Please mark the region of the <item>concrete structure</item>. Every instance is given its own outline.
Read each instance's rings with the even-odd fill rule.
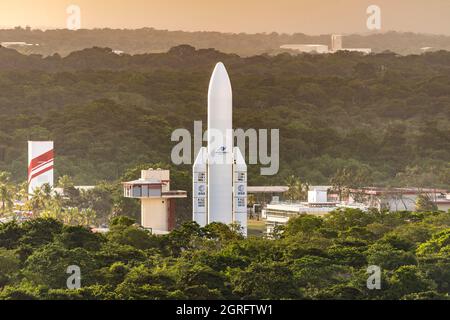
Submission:
[[[444,196],[444,194],[440,194],[435,201],[435,202],[438,207],[438,209],[443,211],[448,212],[450,209],[450,193],[447,192]]]
[[[259,221],[261,218],[264,219],[266,218],[262,209],[269,203],[274,203],[279,202],[282,195],[288,191],[290,187],[284,186],[248,186],[247,190],[249,202],[251,202],[254,204],[248,208],[248,215],[250,219],[255,219]]]
[[[175,218],[176,199],[187,198],[187,191],[170,191],[170,171],[158,169],[156,170],[150,169],[141,171],[141,179],[123,183],[124,191],[124,197],[141,199],[141,225],[145,228],[151,230],[153,234],[165,234],[173,230],[175,226]]]
[[[280,202],[267,205],[265,210],[267,234],[271,234],[276,226],[284,225],[288,222],[290,218],[303,214],[314,215],[322,217],[331,212],[340,208],[356,208],[367,212],[368,207],[361,205],[346,205],[333,202],[316,203],[302,202]]]
[[[303,214],[307,214],[319,216],[323,216],[341,207],[347,207],[335,201],[331,201],[335,197],[331,197],[332,193],[330,191],[332,186],[310,186],[308,193],[308,202],[293,202],[286,201],[282,202],[278,201],[268,204],[263,211],[263,215],[266,219],[267,234],[270,235],[274,230],[276,226],[284,225],[288,222],[290,218]],[[367,208],[363,206],[357,206],[363,210],[367,210]]]
[[[51,141],[28,141],[28,191],[29,195],[33,194],[35,189],[39,188],[46,184],[50,185],[52,188],[54,184],[54,143]]]
[[[336,208],[335,206],[323,207],[317,207],[315,208],[307,206],[305,203],[297,203],[282,202],[274,204],[268,204],[264,210],[264,215],[266,219],[266,231],[268,235],[272,234],[276,226],[286,225],[290,218],[297,216],[303,213],[311,214],[315,215],[322,216],[330,212]]]
[[[337,51],[344,51],[353,52],[357,52],[361,53],[366,54],[366,55],[371,53],[372,51],[372,49],[370,48],[344,48],[340,50]]]
[[[248,194],[262,194],[277,195],[282,194],[290,190],[288,186],[248,186]]]
[[[402,211],[415,211],[417,198],[421,195],[427,195],[437,206],[439,210],[447,212],[450,208],[450,194],[447,190],[439,189],[405,188],[365,188],[350,190],[349,196],[339,201],[338,194],[332,190],[332,186],[310,186],[308,194],[308,202],[286,202],[274,201],[266,206],[263,211],[263,215],[266,219],[267,232],[270,236],[276,226],[284,225],[288,222],[290,218],[302,214],[308,214],[312,215],[323,216],[339,208],[351,208],[366,211],[370,208],[375,208],[379,210]]]
[[[332,43],[331,48],[332,52],[336,52],[337,51],[342,50],[342,43],[343,43],[342,39],[342,35],[332,35]]]
[[[23,47],[38,46],[38,44],[31,44],[24,42],[0,42],[0,46],[7,48],[19,48]]]
[[[287,45],[283,45],[280,47],[281,49],[299,51],[297,52],[306,53],[313,53],[324,54],[329,52],[329,49],[327,45],[317,44],[285,44]]]
[[[242,228],[243,234],[247,235],[247,166],[239,148],[233,148],[232,113],[232,86],[225,67],[222,63],[218,63],[214,70],[209,84],[208,101],[208,146],[201,148],[194,163],[193,170],[193,220],[202,226],[215,222],[227,224],[238,223]]]
[[[370,54],[373,50],[369,48],[343,48],[343,35],[331,35],[331,49],[329,49],[327,45],[319,44],[288,44],[280,46],[280,49],[291,50],[297,51],[303,53],[316,53],[320,54],[335,53],[340,51],[359,52],[365,54]]]
[[[340,51],[359,52],[365,54],[369,54],[373,51],[372,50],[371,48],[344,48],[343,45],[343,37],[344,36],[335,34],[331,36],[331,44],[332,42],[330,54],[331,53],[335,53]]]
[[[441,50],[438,48],[431,47],[427,46],[429,47],[424,47],[420,48],[420,50],[422,53],[435,52]]]
[[[376,208],[379,210],[402,211],[415,211],[417,199],[420,195],[424,195],[428,196],[430,200],[435,202],[439,210],[447,211],[450,200],[446,198],[448,193],[448,190],[438,189],[414,188],[363,188],[359,189],[351,190],[347,202],[349,204],[353,204],[362,203],[370,207]]]
[[[325,188],[321,189],[317,189],[319,188],[315,189],[310,189],[308,192],[308,203],[328,203],[328,189]]]

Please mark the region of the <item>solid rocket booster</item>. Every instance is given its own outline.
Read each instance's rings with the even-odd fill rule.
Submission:
[[[234,149],[233,177],[233,221],[241,226],[243,235],[247,236],[247,172],[247,166],[240,150],[237,146]]]
[[[193,170],[193,221],[197,222],[200,226],[204,227],[208,224],[207,197],[207,190],[208,186],[207,181],[207,160],[208,156],[207,152],[207,148],[202,147],[194,163]]]
[[[208,146],[201,148],[193,167],[193,218],[201,227],[213,222],[218,222],[226,224],[237,223],[242,227],[242,233],[247,236],[247,166],[239,148],[233,148],[234,142],[232,119],[232,90],[231,83],[224,65],[218,62],[213,72],[209,86],[208,101]]]
[[[232,107],[232,91],[230,79],[223,63],[218,63],[215,68],[212,75],[209,86],[208,99],[208,206],[209,220],[211,221],[229,224],[233,222],[231,214],[233,210],[231,198],[233,198],[233,158]]]

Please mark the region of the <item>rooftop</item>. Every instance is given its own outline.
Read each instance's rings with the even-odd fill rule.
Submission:
[[[289,189],[289,187],[285,186],[249,186],[247,189],[248,193],[283,193],[288,191]]]
[[[141,179],[143,178],[136,180],[127,182],[123,182],[124,185],[162,185],[166,184],[166,183],[160,180],[154,179]]]
[[[301,213],[306,212],[304,213],[325,212],[330,212],[340,208],[357,208],[363,210],[367,210],[367,206],[358,204],[341,204],[334,202],[318,203],[296,202],[282,202],[278,203],[274,203],[267,205],[267,210],[272,211],[272,210],[296,213]]]
[[[419,188],[392,188],[370,187],[366,187],[359,189],[353,189],[349,192],[356,193],[363,193],[369,195],[395,194],[411,195],[426,194],[435,194],[440,193],[445,194],[449,191],[445,189]]]

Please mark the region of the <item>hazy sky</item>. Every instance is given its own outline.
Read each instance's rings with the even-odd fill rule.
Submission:
[[[0,0],[0,27],[27,26],[45,28],[65,28],[67,17],[66,9],[71,3],[81,7],[82,28],[106,27],[115,28],[130,28],[153,27],[159,29],[198,31],[246,32],[250,33],[275,31],[288,33],[299,32],[314,34],[337,32],[344,33],[359,32],[367,32],[366,23],[367,17],[366,10],[368,6],[374,4],[380,6],[382,17],[382,31],[392,30],[444,34],[450,34],[450,0],[75,0],[71,1],[61,0]]]

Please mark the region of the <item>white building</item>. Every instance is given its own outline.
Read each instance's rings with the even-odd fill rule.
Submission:
[[[415,188],[363,188],[356,190],[351,190],[348,199],[348,204],[356,204],[361,202],[365,205],[381,210],[400,211],[415,211],[417,200],[420,195],[425,195],[436,204],[439,210],[446,211],[450,208],[450,201],[447,190],[437,189]]]
[[[338,52],[336,51],[342,50],[342,43],[343,43],[342,39],[342,35],[338,35],[334,34],[336,35],[332,35],[332,49],[330,49],[334,52]]]
[[[303,214],[315,215],[321,217],[339,208],[357,208],[365,211],[369,210],[367,206],[360,204],[342,204],[337,201],[335,201],[333,196],[329,194],[330,186],[311,186],[308,192],[308,202],[273,202],[267,205],[264,211],[264,215],[266,218],[266,222],[267,234],[271,234],[276,226],[284,225],[288,222],[290,218]]]
[[[141,225],[145,228],[151,230],[153,234],[167,234],[175,228],[176,216],[175,218],[176,199],[187,198],[187,191],[170,191],[170,170],[150,169],[141,171],[141,179],[123,183],[124,191],[124,196],[128,198],[136,198],[141,200]]]
[[[283,45],[279,48],[286,50],[292,50],[297,51],[301,53],[312,53],[325,54],[329,52],[329,49],[327,45],[317,44],[285,44],[287,45]]]
[[[314,188],[310,188],[310,190],[308,192],[308,203],[328,203],[328,188],[326,187],[318,187]]]
[[[433,52],[439,51],[439,48],[432,47],[426,46],[428,47],[424,47],[420,48],[420,50],[422,53]]]
[[[280,49],[290,50],[297,51],[303,53],[316,53],[320,54],[335,53],[340,51],[359,52],[365,54],[370,54],[373,50],[370,48],[343,48],[343,35],[333,34],[331,37],[331,50],[327,45],[319,44],[288,44],[280,46]]]
[[[19,48],[23,47],[38,46],[38,44],[31,44],[24,42],[0,42],[0,44],[2,47],[9,48]]]
[[[335,53],[340,51],[359,52],[365,54],[369,54],[373,51],[372,50],[371,48],[344,48],[343,45],[343,36],[341,35],[334,34],[331,38],[332,47],[331,49],[331,53]]]
[[[353,52],[357,52],[362,53],[367,55],[373,52],[371,48],[344,48],[342,49],[337,51],[344,51]]]
[[[426,195],[429,199],[435,203],[439,210],[447,212],[450,208],[450,194],[447,190],[437,189],[407,188],[363,188],[356,190],[350,190],[348,197],[339,201],[336,192],[331,192],[332,186],[311,186],[308,195],[308,202],[284,202],[274,201],[266,206],[263,211],[263,215],[266,219],[267,233],[271,234],[276,226],[284,225],[288,222],[290,218],[303,214],[323,216],[339,208],[351,208],[366,211],[370,208],[375,208],[379,210],[402,211],[415,211],[417,200],[420,195]]]
[[[447,212],[450,210],[450,193],[446,193],[445,196],[442,193],[440,196],[439,195],[435,201],[436,205],[437,205],[439,210]]]

